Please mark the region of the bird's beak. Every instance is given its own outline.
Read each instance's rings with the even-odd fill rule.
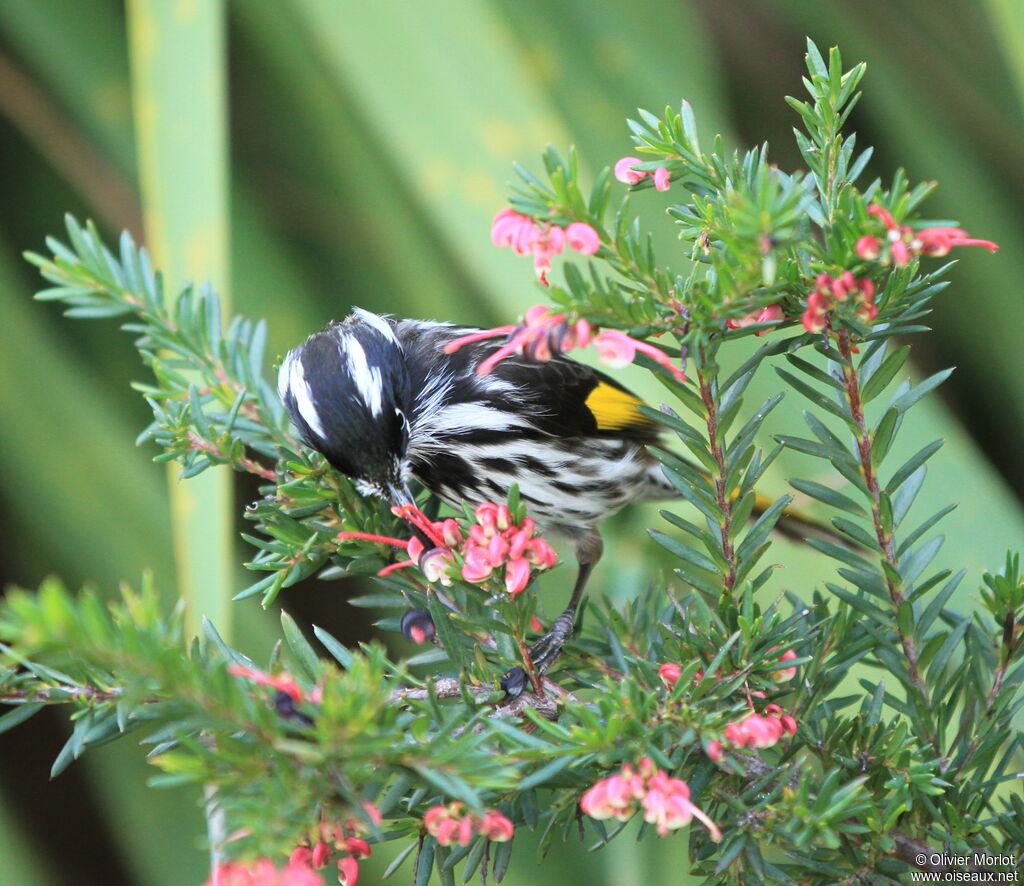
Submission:
[[[412,507],[416,511],[415,501],[406,484],[387,484],[387,495],[392,508]],[[431,540],[409,515],[405,513],[404,518],[409,525],[414,535],[418,537],[428,551],[435,546],[435,542]]]
[[[387,489],[387,496],[392,507],[402,507],[415,504],[414,499],[406,484],[402,483],[400,484],[388,484]]]

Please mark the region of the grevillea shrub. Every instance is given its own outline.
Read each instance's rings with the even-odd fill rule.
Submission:
[[[690,105],[629,121],[632,145],[586,182],[574,154],[544,153],[545,179],[525,174],[492,225],[492,242],[533,260],[543,303],[502,327],[472,333],[449,350],[492,337],[500,347],[478,369],[485,375],[514,353],[537,362],[590,347],[610,369],[635,361],[665,384],[664,405],[643,412],[665,428],[666,448],[655,452],[678,496],[650,538],[675,558],[671,581],[646,576],[618,608],[601,599],[599,568],[578,629],[547,673],[534,670],[526,650],[559,609],[536,593],[536,576],[556,566],[556,554],[514,488],[508,500],[440,515],[427,494],[393,513],[301,445],[266,375],[263,325],[238,317],[222,329],[216,295],[191,287],[167,299],[159,276],[127,235],[110,251],[91,227],[68,220],[67,241],[49,240],[50,256],[29,256],[52,285],[37,297],[64,303],[73,317],[123,316],[153,377],[142,389],[154,413],[140,439],[181,464],[183,478],[223,464],[256,477],[264,494],[246,513],[254,579],[238,606],[266,603],[305,577],[369,576],[376,587],[356,604],[380,609],[380,627],[420,643],[411,658],[394,657],[377,641],[352,650],[318,627],[316,648],[290,616],[283,617],[284,649],[257,663],[223,642],[211,624],[196,642],[148,585],[108,607],[87,591],[74,597],[53,580],[34,592],[12,591],[0,608],[0,701],[9,706],[0,727],[10,728],[48,705],[73,712],[73,733],[53,768],[57,773],[92,745],[133,732],[150,747],[158,784],[192,783],[215,821],[212,883],[311,885],[326,871],[351,886],[378,843],[401,843],[389,872],[452,884],[455,872],[503,878],[515,840],[533,831],[543,854],[557,838],[604,845],[630,826],[642,838],[676,840],[691,869],[717,883],[896,883],[913,869],[979,876],[1012,870],[1024,841],[1024,801],[1006,785],[1021,770],[1020,695],[1024,585],[1015,553],[1000,571],[969,579],[981,587],[967,613],[949,605],[965,576],[938,563],[941,517],[913,509],[938,440],[909,455],[895,445],[916,404],[949,374],[912,381],[906,358],[950,266],[936,260],[970,246],[995,252],[996,244],[919,215],[932,186],[863,178],[870,154],[842,131],[865,70],[809,46],[806,100],[790,99],[805,168],[787,173],[770,163],[766,146],[742,154],[701,147]],[[774,529],[788,520],[791,498],[759,499],[762,477],[783,447],[803,454],[806,473],[789,481],[814,509],[797,533],[836,569],[824,587],[774,569]],[[630,213],[632,200],[661,200],[681,246],[662,256]],[[762,423],[784,393],[804,401],[807,428],[767,439]],[[743,396],[758,372],[777,381],[778,393],[761,404]]]

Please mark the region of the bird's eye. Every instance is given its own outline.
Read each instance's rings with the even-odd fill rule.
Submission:
[[[394,412],[396,416],[398,416],[403,426],[406,426],[408,423],[405,413],[399,408],[395,408]]]

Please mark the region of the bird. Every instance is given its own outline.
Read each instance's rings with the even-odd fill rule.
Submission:
[[[571,634],[585,586],[604,549],[598,525],[628,504],[679,495],[650,449],[659,445],[659,424],[639,411],[644,402],[609,375],[556,352],[543,361],[513,352],[481,374],[480,368],[505,342],[491,338],[472,339],[484,330],[444,322],[401,319],[355,308],[347,318],[332,322],[287,353],[279,368],[278,393],[303,441],[347,477],[361,494],[380,497],[399,509],[415,503],[408,484],[413,477],[432,494],[455,507],[505,500],[514,483],[527,513],[541,530],[569,539],[579,566],[567,608],[528,652],[536,673],[542,674],[554,663]],[[445,347],[468,337],[468,341],[449,354]]]

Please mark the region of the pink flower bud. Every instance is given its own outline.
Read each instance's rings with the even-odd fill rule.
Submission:
[[[867,209],[868,213],[879,218],[889,230],[896,230],[898,226],[890,212],[877,204],[873,204]]]
[[[477,506],[474,513],[477,523],[487,529],[495,529],[497,526],[498,506],[490,502],[485,502]]]
[[[457,830],[452,838],[462,846],[467,846],[472,839],[474,831],[473,821],[468,816],[457,822]]]
[[[667,191],[670,187],[671,180],[669,170],[664,167],[660,167],[653,172],[653,176],[655,187],[658,191]]]
[[[331,847],[328,843],[321,840],[313,847],[311,855],[311,862],[314,868],[320,868],[324,866],[328,860],[332,851]]]
[[[509,535],[509,543],[508,556],[511,558],[519,558],[523,556],[531,539],[531,533],[524,528],[521,528]]]
[[[473,547],[466,550],[464,556],[465,563],[462,568],[462,576],[466,581],[477,583],[484,581],[490,576],[493,568],[487,555],[486,549],[482,547]]]
[[[897,239],[891,243],[890,249],[893,261],[898,266],[904,266],[909,263],[912,257],[908,246],[902,239]]]
[[[451,818],[446,818],[438,824],[433,833],[439,845],[446,846],[457,840],[460,823],[458,820]]]
[[[674,663],[666,662],[659,667],[658,672],[660,679],[669,687],[674,686],[678,681],[681,673],[681,669],[679,665]]]
[[[509,542],[501,535],[497,535],[490,539],[487,548],[487,556],[492,567],[499,567],[504,561],[509,552]]]
[[[289,864],[306,864],[311,863],[313,855],[311,848],[307,846],[298,846],[293,851],[289,858]]]
[[[808,331],[814,333],[820,332],[826,327],[826,322],[823,314],[813,310],[809,307],[802,315],[801,319],[804,326]]]
[[[796,676],[797,670],[796,666],[777,670],[773,672],[774,679],[778,682],[785,682],[792,679]],[[779,660],[781,662],[792,660],[797,657],[796,652],[791,649],[783,653]]]
[[[432,806],[428,809],[423,818],[424,826],[430,835],[436,835],[436,830],[440,823],[450,817],[450,811],[448,806]]]
[[[372,853],[371,847],[367,841],[358,837],[346,837],[339,848],[358,859],[369,857]]]
[[[724,758],[724,747],[721,741],[716,740],[708,742],[706,749],[707,756],[714,762],[721,762]]]
[[[484,814],[480,822],[479,829],[480,833],[489,840],[496,842],[506,842],[512,839],[514,832],[514,827],[509,819],[496,810],[490,810]]]
[[[516,559],[514,560],[509,560],[505,568],[505,583],[506,589],[510,595],[515,596],[528,586],[530,579],[530,564],[524,559]]]
[[[359,875],[359,868],[358,861],[351,856],[347,856],[338,860],[338,882],[344,886],[356,886]]]
[[[623,157],[614,165],[614,175],[617,180],[629,185],[634,185],[644,178],[648,173],[639,171],[630,168],[634,165],[642,162],[639,158],[631,157]]]
[[[531,564],[543,568],[549,568],[555,565],[557,561],[557,555],[554,549],[542,538],[537,537],[530,540],[526,551],[526,555]]]
[[[878,258],[880,254],[880,242],[879,238],[872,236],[866,235],[859,238],[855,247],[857,255],[861,258],[867,260],[874,260]]]
[[[453,518],[448,518],[442,522],[441,527],[442,537],[446,546],[452,549],[462,543],[462,534],[458,524]]]
[[[600,249],[600,238],[597,232],[590,224],[576,222],[569,225],[565,230],[566,241],[572,249],[585,255],[593,255]]]

